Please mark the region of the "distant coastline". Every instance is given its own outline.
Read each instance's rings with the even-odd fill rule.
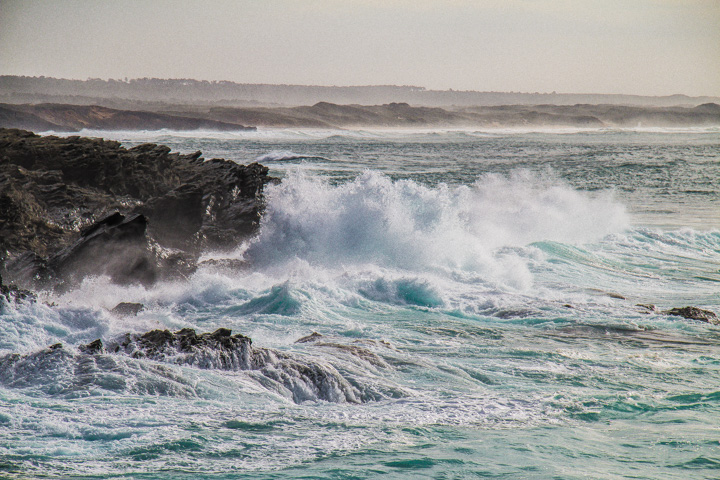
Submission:
[[[720,126],[720,98],[676,95],[662,97],[629,95],[453,91],[438,91],[412,86],[375,86],[347,87],[245,84],[201,81],[189,79],[78,80],[0,75],[0,127],[25,129],[35,131],[77,132],[84,129],[107,130],[248,131],[257,127],[346,129],[351,128],[568,128],[706,127]]]
[[[256,127],[293,128],[325,128],[332,129],[365,128],[575,128],[720,127],[720,104],[709,103],[693,107],[650,107],[607,105],[526,105],[482,106],[447,109],[432,107],[412,106],[406,103],[392,103],[380,105],[342,105],[320,102],[311,106],[289,107],[216,107],[204,108],[176,105],[163,111],[124,110],[97,106],[62,104],[0,104],[0,127],[25,129],[37,132],[76,132],[84,129],[97,130],[168,130],[253,131]]]
[[[630,95],[625,94],[500,92],[449,90],[432,90],[419,86],[395,85],[338,86],[257,84],[243,84],[227,81],[203,81],[191,79],[169,79],[149,78],[114,80],[95,79],[81,80],[5,75],[0,75],[0,103],[22,104],[27,103],[48,103],[103,106],[116,109],[154,111],[166,109],[173,105],[208,107],[287,107],[312,105],[323,102],[345,105],[380,105],[392,103],[406,103],[416,106],[451,108],[462,107],[516,105],[555,105],[598,104],[656,107],[670,107],[677,106],[692,107],[707,103],[720,103],[720,97],[676,95],[660,96]]]

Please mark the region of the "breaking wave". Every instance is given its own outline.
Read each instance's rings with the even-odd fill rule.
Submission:
[[[365,172],[353,181],[339,185],[331,185],[298,169],[281,183],[268,189],[266,209],[259,234],[243,254],[256,266],[280,265],[299,259],[313,265],[328,267],[371,264],[377,267],[416,271],[456,271],[477,273],[510,285],[527,286],[527,271],[513,250],[538,241],[560,241],[566,243],[583,243],[596,241],[611,233],[621,231],[629,224],[624,206],[614,200],[611,191],[590,194],[576,190],[550,175],[543,176],[522,170],[509,176],[485,175],[469,186],[428,186],[409,180],[394,180],[375,172]],[[419,303],[437,303],[430,298]]]
[[[307,155],[291,152],[293,151],[272,151],[268,153],[257,157],[256,161],[260,163],[264,163],[279,162],[297,160],[328,160],[324,157],[315,155]]]

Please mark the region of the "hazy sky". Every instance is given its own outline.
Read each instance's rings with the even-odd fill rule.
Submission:
[[[229,80],[245,83],[276,83],[334,85],[391,84],[488,91],[604,93],[720,95],[720,0],[333,0],[167,0],[0,0],[0,74],[39,75],[69,78],[127,78],[148,77]]]

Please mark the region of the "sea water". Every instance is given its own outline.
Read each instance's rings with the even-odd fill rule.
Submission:
[[[205,252],[203,259],[234,258],[253,265],[244,271],[205,266],[185,282],[119,287],[102,278],[87,278],[77,290],[58,295],[42,292],[38,303],[3,304],[0,311],[0,354],[35,352],[60,341],[71,356],[77,347],[96,339],[111,340],[124,333],[189,327],[203,333],[224,327],[251,337],[255,346],[273,349],[338,371],[361,396],[362,402],[326,401],[274,385],[254,372],[213,370],[117,356],[111,367],[81,377],[72,365],[31,365],[22,378],[4,378],[0,393],[0,477],[184,479],[207,478],[603,478],[720,478],[720,327],[660,313],[666,309],[691,305],[720,312],[720,130],[702,130],[394,131],[265,130],[241,133],[81,132],[118,140],[128,147],[150,141],[183,153],[202,150],[206,158],[223,157],[240,163],[263,162],[283,182],[265,189],[266,207],[259,233],[232,252]],[[141,302],[146,308],[135,317],[116,317],[107,310],[120,302]],[[323,341],[294,343],[315,331]]]

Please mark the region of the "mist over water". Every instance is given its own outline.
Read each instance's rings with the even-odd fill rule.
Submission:
[[[715,478],[718,470],[717,434],[720,334],[715,326],[651,312],[635,305],[653,303],[661,310],[690,304],[720,312],[720,191],[711,179],[720,177],[720,135],[716,132],[601,132],[537,133],[437,132],[279,132],[236,135],[112,134],[129,146],[151,139],[183,152],[202,149],[206,158],[226,157],[244,164],[259,159],[284,181],[266,190],[266,210],[257,235],[232,253],[206,252],[205,258],[240,258],[249,266],[241,270],[208,264],[187,280],[148,287],[116,287],[105,278],[88,278],[77,290],[60,295],[41,294],[42,303],[1,306],[0,352],[32,353],[62,341],[66,352],[52,364],[35,356],[12,368],[0,368],[0,447],[7,474],[88,478],[298,478],[495,478]],[[297,381],[292,388],[273,380],[273,372],[227,371],[110,355],[88,366],[76,347],[98,338],[108,341],[124,333],[187,327],[204,333],[222,327],[251,337],[255,346],[291,355],[299,365],[316,365],[341,376],[352,396],[315,397]],[[139,302],[147,307],[136,317],[119,318],[107,310],[122,301]],[[314,331],[324,336],[319,341],[294,343]]]

